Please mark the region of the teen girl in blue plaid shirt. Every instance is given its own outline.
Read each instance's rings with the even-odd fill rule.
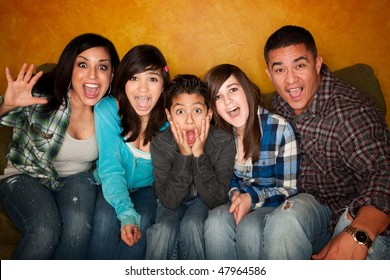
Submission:
[[[229,191],[230,202],[214,209],[210,212],[205,224],[205,237],[206,259],[261,259],[263,222],[266,215],[271,212],[287,198],[297,194],[297,178],[299,166],[299,157],[297,141],[292,126],[281,116],[271,113],[261,106],[260,92],[257,86],[253,84],[241,69],[233,65],[224,64],[212,68],[206,75],[205,80],[209,91],[211,108],[213,108],[215,125],[233,134],[235,139],[237,152],[235,161],[234,172]]]

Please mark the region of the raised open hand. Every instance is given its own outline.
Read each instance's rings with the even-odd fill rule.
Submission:
[[[18,107],[24,107],[36,104],[46,104],[48,101],[44,98],[36,98],[32,96],[32,89],[35,84],[42,75],[43,74],[42,70],[33,76],[34,64],[30,65],[26,73],[27,65],[28,64],[24,63],[16,79],[17,80],[13,80],[9,69],[7,66],[5,72],[8,84],[6,91],[4,95],[4,101],[2,105],[2,108],[4,112],[10,111]]]

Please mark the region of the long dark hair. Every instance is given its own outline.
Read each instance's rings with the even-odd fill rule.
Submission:
[[[221,64],[210,69],[206,74],[204,79],[209,93],[209,102],[212,109],[215,126],[220,128],[232,134],[233,134],[233,127],[218,115],[216,108],[216,96],[223,83],[232,75],[234,76],[243,88],[247,101],[249,109],[249,116],[245,126],[245,129],[243,139],[245,158],[252,158],[252,162],[254,163],[258,161],[260,157],[260,147],[261,131],[259,125],[259,121],[257,112],[258,106],[262,106],[260,90],[256,84],[254,84],[240,68],[234,65],[228,64]]]
[[[106,49],[110,57],[113,73],[118,68],[119,62],[119,57],[115,47],[111,41],[101,35],[90,33],[86,33],[76,37],[69,42],[61,54],[58,62],[52,71],[44,74],[38,81],[35,87],[35,90],[45,93],[50,96],[48,97],[49,102],[45,107],[45,111],[49,113],[49,114],[57,110],[63,104],[68,105],[67,93],[71,82],[74,64],[76,59],[79,54],[91,48],[98,47],[102,47]]]
[[[113,95],[117,100],[119,104],[119,114],[121,121],[122,131],[121,135],[124,137],[131,133],[130,137],[125,141],[130,142],[135,141],[141,133],[141,119],[131,105],[127,97],[125,89],[126,83],[136,74],[144,72],[148,70],[161,70],[161,74],[163,79],[163,92],[155,106],[152,110],[144,135],[144,144],[148,144],[159,131],[166,119],[164,111],[164,93],[168,86],[170,79],[166,61],[160,50],[156,46],[144,44],[145,45],[138,45],[129,50],[123,58],[114,77],[113,84]]]

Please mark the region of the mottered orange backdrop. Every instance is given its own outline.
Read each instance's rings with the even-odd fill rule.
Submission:
[[[153,44],[161,49],[167,59],[172,76],[181,73],[190,73],[202,75],[212,66],[222,63],[231,63],[240,66],[265,94],[274,90],[264,70],[265,66],[262,51],[266,40],[270,34],[283,25],[290,24],[303,26],[312,32],[318,46],[319,53],[332,71],[357,63],[368,63],[374,70],[381,84],[388,110],[386,120],[390,124],[390,0],[293,0],[287,1],[275,0],[125,0],[100,1],[96,0],[64,0],[60,1],[44,0],[0,0],[0,93],[6,90],[5,66],[9,66],[15,76],[23,62],[38,64],[57,61],[62,50],[70,40],[81,33],[92,32],[102,34],[114,42],[121,58],[132,46],[143,43]]]

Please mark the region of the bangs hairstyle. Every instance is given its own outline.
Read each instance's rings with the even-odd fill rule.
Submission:
[[[259,121],[257,113],[258,106],[263,106],[261,98],[260,90],[256,84],[254,84],[240,68],[234,65],[228,64],[221,64],[210,69],[206,74],[204,80],[209,93],[209,101],[213,114],[213,118],[216,126],[232,134],[233,134],[233,128],[231,125],[218,115],[216,108],[216,97],[221,87],[230,76],[234,76],[242,87],[246,97],[249,109],[249,114],[244,133],[243,141],[245,156],[247,159],[251,157],[253,163],[258,161],[260,157],[260,146],[261,134]]]
[[[67,96],[68,90],[71,83],[74,65],[77,57],[79,54],[89,49],[96,47],[103,47],[109,55],[113,74],[118,67],[119,63],[119,57],[115,47],[111,41],[101,35],[90,33],[86,33],[76,37],[68,43],[60,56],[59,61],[51,72],[47,73],[39,80],[36,86],[37,89],[44,89],[52,92],[44,92],[50,95],[49,102],[46,107],[46,111],[51,113],[58,109],[63,103],[68,107]]]
[[[315,59],[317,56],[317,50],[315,42],[313,37],[311,33],[307,30],[298,26],[288,25],[282,27],[273,33],[268,39],[265,45],[264,50],[264,57],[268,66],[269,60],[269,51],[273,50],[303,43],[306,47],[306,48],[313,56]]]
[[[126,83],[135,75],[149,70],[156,71],[160,71],[163,81],[163,88],[162,95],[152,110],[144,136],[144,144],[147,144],[158,133],[160,128],[166,120],[164,109],[163,99],[164,93],[169,85],[170,77],[167,66],[166,60],[160,50],[156,46],[144,44],[142,45],[138,45],[129,50],[123,58],[113,79],[113,95],[117,100],[119,104],[119,115],[121,120],[122,130],[122,136],[125,137],[131,133],[130,137],[125,141],[131,142],[136,140],[141,132],[141,120],[136,112],[132,107],[127,97],[125,89]]]

